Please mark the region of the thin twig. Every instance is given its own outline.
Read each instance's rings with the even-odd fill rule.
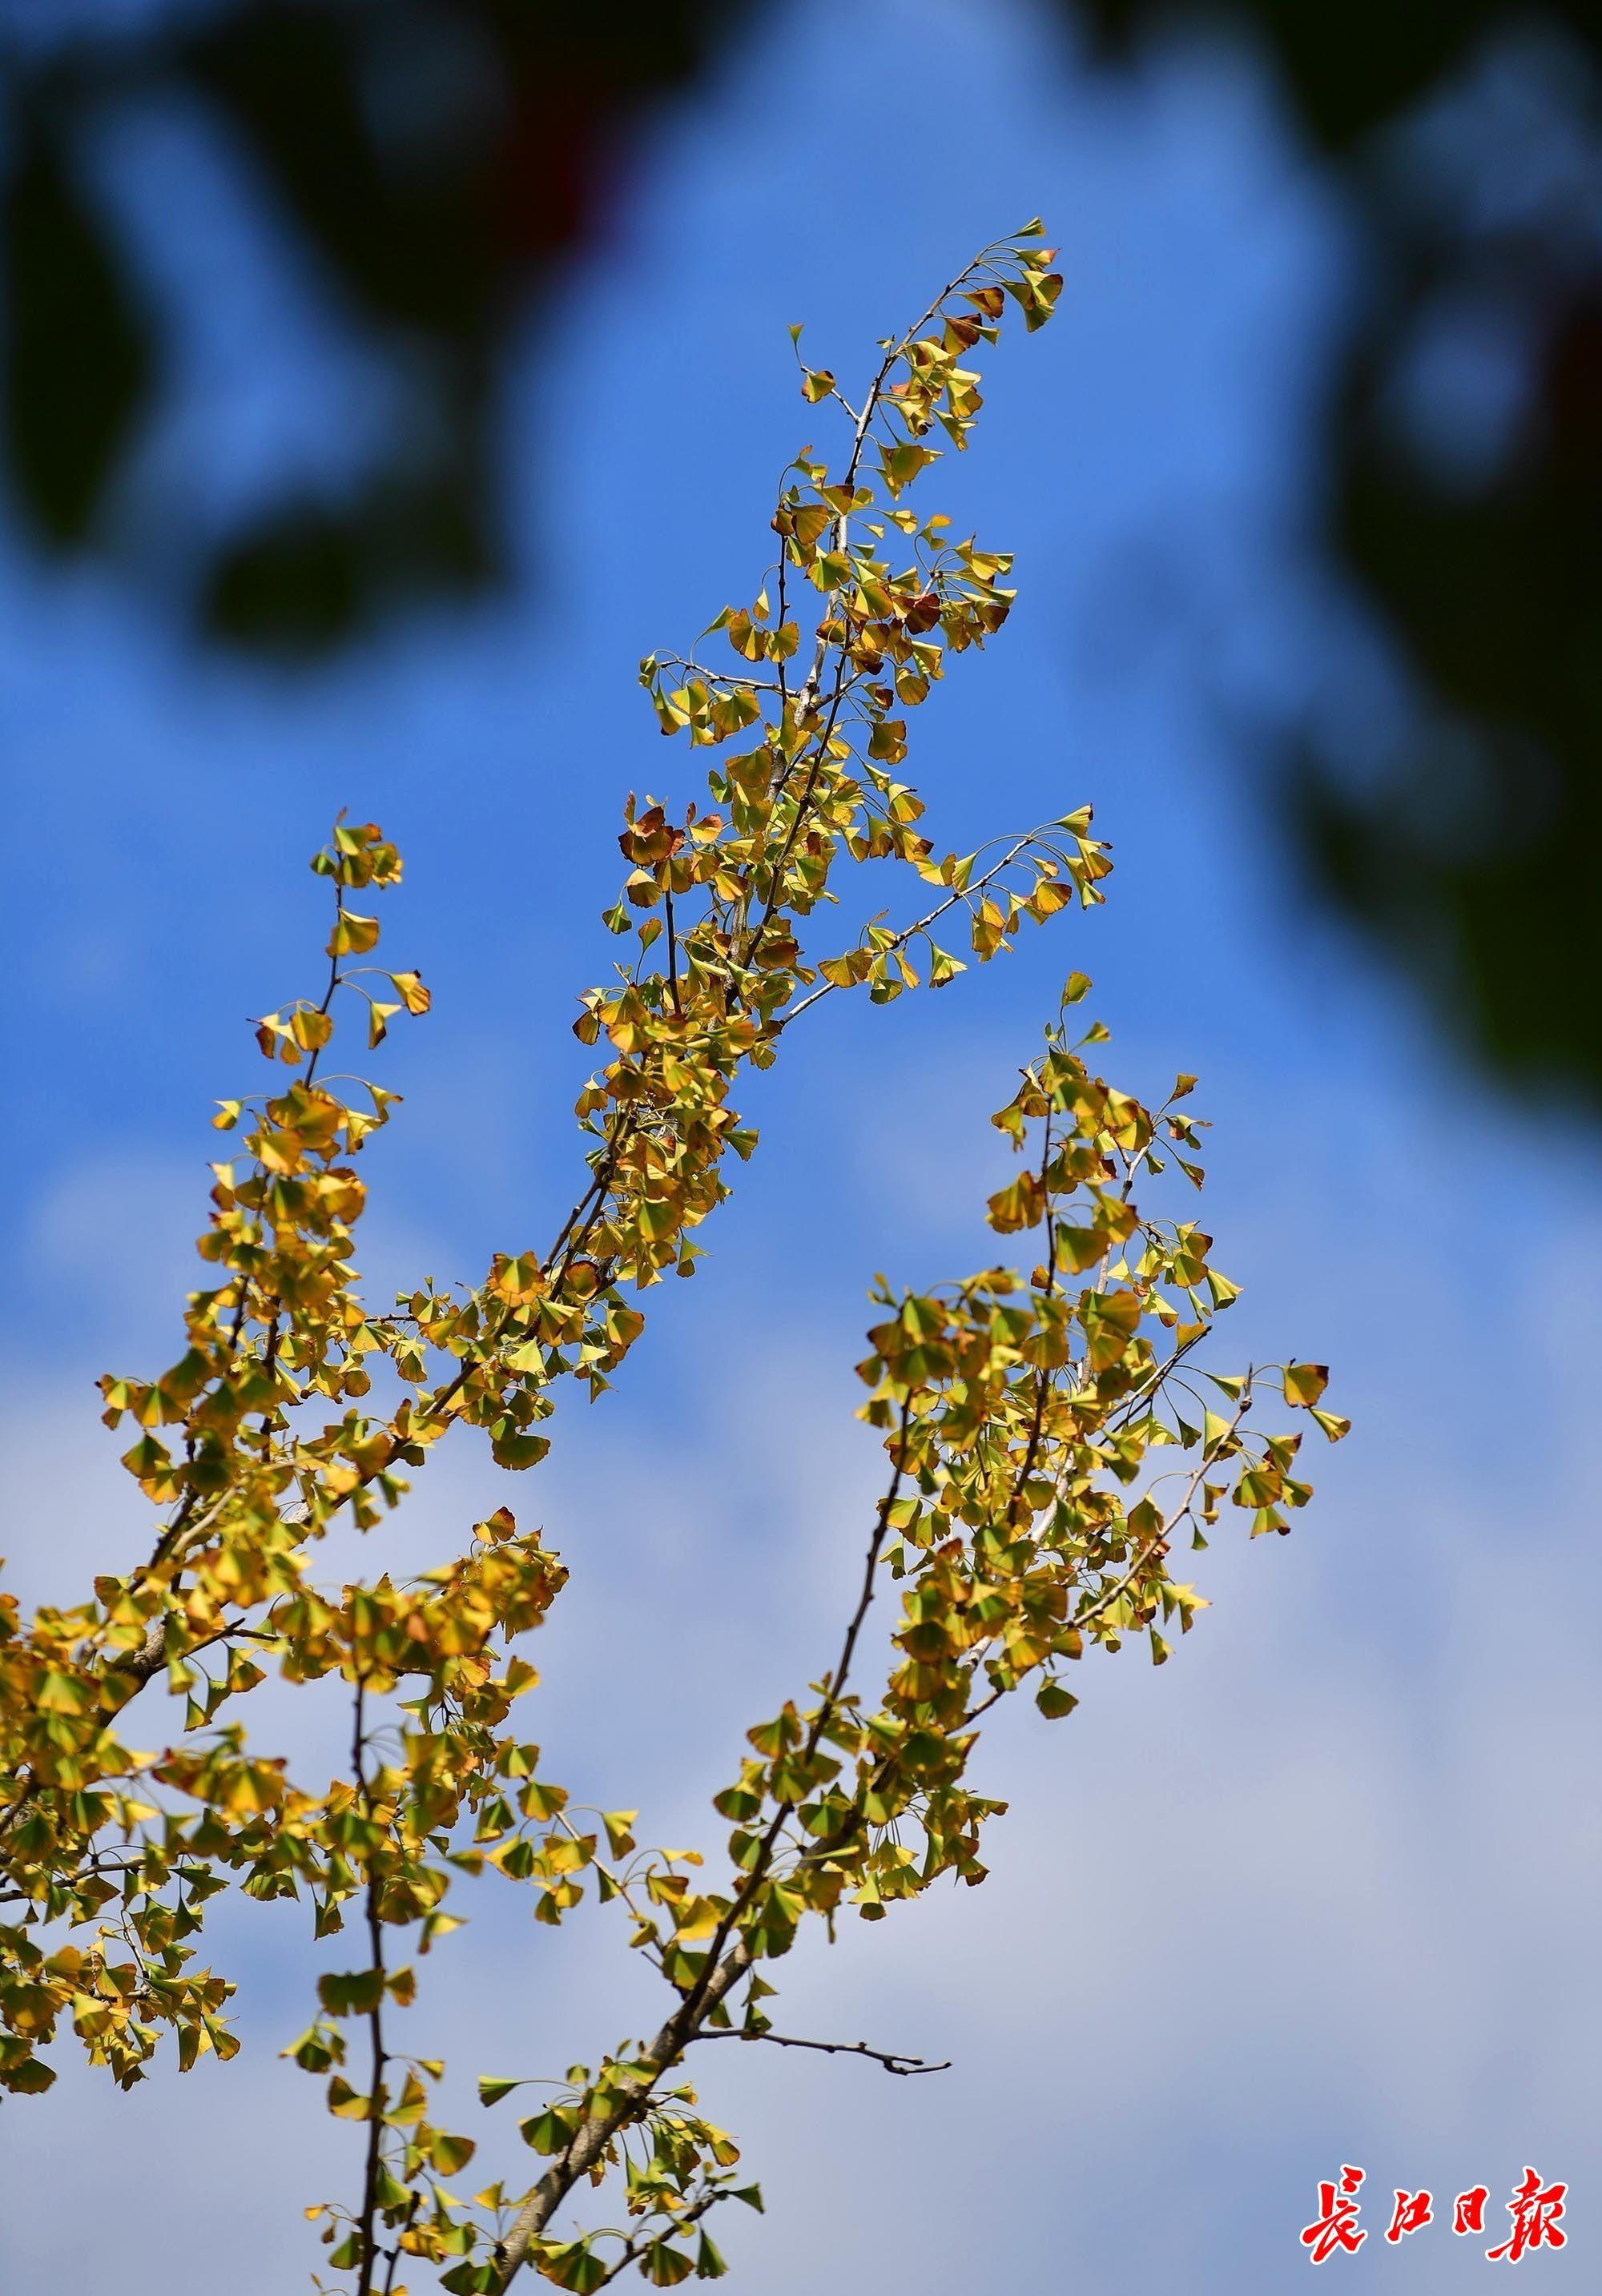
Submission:
[[[675,1019],[682,1023],[684,1018],[679,990],[677,955],[677,941],[671,888],[664,885],[665,909],[670,994]]]
[[[1012,1495],[1012,1505],[1017,1505],[1035,1469],[1043,1431],[1047,1400],[1054,1382],[1051,1368],[1042,1363],[1037,1373],[1035,1398],[1029,1437]],[[1050,1297],[1055,1291],[1056,1275],[1056,1228],[1055,1213],[1047,1185],[1052,1150],[1051,1110],[1048,1099],[1044,1125],[1044,1141],[1039,1176],[1047,1236],[1047,1281],[1043,1296]]]
[[[421,2205],[423,2194],[415,2190],[405,2218],[395,2243],[388,2251],[388,2264],[383,2285],[384,2296],[392,2296],[395,2276],[402,2251],[400,2242],[405,2234],[409,2231]]]
[[[378,1993],[369,2015],[372,2068],[368,2112],[368,2135],[361,2213],[358,2226],[357,2296],[371,2296],[378,2259],[375,2227],[383,2125],[383,2075],[387,2062],[382,2025],[384,1963],[378,1885],[374,1874],[372,1848],[368,1847],[366,1892],[366,1910],[373,1966],[380,1979]],[[366,1819],[372,1824],[373,1804],[366,1771],[365,1681],[359,1675],[355,1685],[352,1763]]]
[[[1067,1628],[1079,1628],[1104,1613],[1135,1583],[1154,1554],[1162,1547],[1181,1523],[1194,1503],[1196,1488],[1218,1456],[1216,1452],[1203,1458],[1189,1479],[1184,1503],[1162,1521],[1157,1530],[1142,1545],[1124,1575],[1073,1613],[1066,1622]],[[965,1715],[963,1727],[966,1728],[1006,1696],[1009,1686],[998,1686]],[[1249,1406],[1244,1396],[1228,1431],[1233,1435]]]
[[[877,1565],[904,1472],[905,1446],[910,1415],[910,1397],[903,1405],[891,1480],[877,1511],[867,1553],[861,1593],[846,1633],[840,1659],[806,1738],[799,1767],[804,1773],[838,1707],[861,1629],[873,1599]],[[780,1801],[755,1856],[711,1941],[699,1979],[686,1996],[679,2014],[686,2035],[702,2007],[704,1994],[738,1917],[765,1880],[783,1827],[795,1807],[793,1800]]]
[[[601,2161],[620,2130],[642,2112],[658,2078],[680,2057],[690,2037],[752,1966],[755,1957],[748,1935],[729,1936],[739,1915],[763,1879],[773,1857],[779,1832],[794,1806],[785,1802],[776,1812],[753,1863],[710,1945],[700,1977],[635,2062],[642,2068],[630,2083],[613,2091],[612,2101],[588,2116],[541,2177],[495,2251],[497,2292],[507,2288],[527,2259],[530,2246],[579,2177]],[[875,1572],[903,1475],[900,1447],[891,1482],[880,1505],[867,1555],[862,1591],[845,1638],[840,1660],[806,1743],[810,1755],[839,1704],[855,1647],[872,1598]],[[901,1428],[904,1439],[910,1406],[903,1407]],[[833,1843],[819,1844],[819,1854],[827,1854]]]
[[[795,813],[772,869],[770,890],[761,914],[743,954],[746,965],[751,964],[781,898],[785,869],[804,822],[832,741],[844,696],[847,652],[843,644],[837,646],[834,687],[827,720],[813,742],[811,763],[796,805]],[[990,258],[994,242],[939,292],[924,314],[888,347],[855,422],[852,447],[842,484],[853,489],[861,457],[892,369],[924,327],[940,315],[945,303]],[[828,644],[819,627],[811,668],[797,700],[798,718],[817,706]],[[844,551],[850,513],[842,510],[834,523],[833,547],[837,554]],[[771,794],[776,805],[795,771],[794,761],[785,768]]]
[[[827,2054],[857,2055],[878,2062],[888,2071],[902,2078],[951,2070],[951,2060],[934,2063],[897,2052],[876,2049],[864,2042],[842,2043],[781,2035],[766,2030],[730,2028],[706,2028],[690,2038],[694,2041],[723,2039],[767,2042],[777,2046],[808,2049]]]
[[[601,2287],[616,2278],[647,2249],[678,2231],[686,2230],[709,2210],[722,2195],[718,2190],[703,2195],[698,2202],[674,2218],[671,2224],[664,2229],[641,2231],[628,2239],[620,2255],[595,2286]]]
[[[1035,841],[1033,832],[1015,840],[1006,855],[976,881],[954,892],[929,912],[893,935],[879,954],[891,955],[925,931],[958,904],[967,902],[974,895],[983,891]],[[826,980],[777,1017],[772,1026],[776,1035],[838,986]]]

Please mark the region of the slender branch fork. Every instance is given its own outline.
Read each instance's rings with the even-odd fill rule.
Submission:
[[[861,1630],[873,1599],[877,1565],[904,1473],[904,1448],[910,1416],[910,1398],[902,1407],[891,1480],[878,1508],[867,1554],[861,1592],[843,1642],[841,1657],[805,1741],[801,1765],[809,1762],[839,1706]],[[679,2013],[681,2030],[686,2037],[694,2028],[711,1972],[716,1970],[738,1917],[766,1878],[782,1832],[795,1806],[787,1800],[776,1808],[758,1853],[711,1942],[700,1980],[686,1996]]]
[[[579,2177],[599,2163],[618,2131],[645,2112],[654,2083],[681,2055],[688,2042],[706,2030],[706,2020],[754,1964],[747,1937],[733,1934],[739,1916],[767,1874],[793,1804],[785,1802],[776,1809],[752,1863],[709,1946],[701,1975],[640,2056],[641,2075],[618,2102],[587,2120],[542,2176],[495,2251],[498,2290],[506,2290],[528,2258],[530,2248]],[[806,1741],[806,1757],[812,1755],[840,1703],[856,1647],[874,1595],[875,1573],[904,1474],[902,1450],[910,1415],[910,1402],[903,1407],[892,1475],[878,1508],[866,1555],[862,1588],[834,1669]],[[846,2046],[842,2053],[875,2054]],[[818,1845],[820,1855],[833,1845]]]
[[[807,2049],[831,2054],[859,2056],[880,2064],[887,2071],[903,2078],[951,2070],[951,2061],[932,2062],[900,2053],[878,2049],[862,2041],[835,2042],[782,2035],[765,2030],[730,2028],[707,2028],[690,2037],[692,2041],[730,2039],[744,2042],[763,2042],[780,2047]]]

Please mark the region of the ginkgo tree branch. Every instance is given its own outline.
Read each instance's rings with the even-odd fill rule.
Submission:
[[[511,2226],[494,2249],[497,2289],[506,2288],[528,2259],[529,2251],[575,2185],[603,2162],[615,2137],[645,2111],[657,2081],[677,2062],[690,2037],[677,2010],[634,2060],[639,2072],[618,2086],[615,2102],[586,2116],[571,2141],[555,2158],[519,2210]],[[755,1958],[746,1939],[737,1939],[707,1980],[696,2015],[704,2020],[752,1967]]]
[[[830,750],[845,683],[847,647],[829,634],[844,610],[839,582],[832,579],[819,621],[817,656],[801,709],[803,720],[816,699],[821,670],[831,644],[835,644],[837,670],[834,698],[826,722],[801,743],[799,755],[785,761],[770,797],[776,803],[801,758],[809,756],[806,790],[796,806],[776,858],[767,857],[761,838],[743,882],[749,893],[752,872],[760,865],[768,887],[754,935],[736,934],[735,965],[749,968],[757,962],[758,947],[782,899],[791,900],[785,870]],[[352,1482],[349,1479],[331,1497],[334,1507],[357,1496],[375,1479],[393,1471],[397,1454],[415,1451],[417,1440],[440,1431],[457,1411],[467,1383],[492,1360],[504,1337],[517,1324],[514,1313],[491,1312],[487,1338],[474,1348],[459,1349],[462,1359],[454,1374],[420,1399],[405,1435],[388,1448],[380,1446]],[[1015,258],[1015,242],[997,242],[949,283],[911,331],[884,346],[884,356],[854,424],[844,491],[831,529],[838,555],[844,554],[861,456],[891,372],[899,362],[908,358],[919,330],[938,316],[958,289],[972,279],[993,275],[998,250]],[[336,892],[336,927],[330,943],[330,980],[320,1006],[305,1009],[317,1026],[300,1037],[311,1047],[303,1086],[309,1090],[332,1027],[330,1010],[343,977],[340,959],[352,935],[365,934],[372,921],[350,917],[345,905],[346,882],[367,882],[375,865],[361,857],[363,842],[377,832],[341,832],[346,840],[331,865]],[[588,1210],[571,1216],[545,1266],[549,1283],[559,1286],[588,1234],[605,1213],[634,1117],[635,1102],[614,1108],[608,1120],[608,1138],[582,1203]],[[192,1486],[144,1570],[130,1582],[129,1599],[136,1600],[152,1574],[199,1550],[230,1503],[226,1491],[194,1520],[197,1486]],[[676,1021],[684,1019],[678,977],[678,936],[672,909],[672,882],[664,878],[661,887],[669,912],[669,998]],[[303,1006],[296,1006],[289,1026],[272,1016],[262,1025],[263,1050],[290,1052],[284,1040],[301,1023]],[[1038,269],[1030,275],[1029,292],[1039,307],[1031,325],[1049,308]],[[238,1283],[235,1326],[253,1288],[248,1277]],[[269,1374],[275,1355],[278,1324],[275,1315],[266,1352]],[[412,1009],[425,1009],[426,994],[415,985],[406,1000]],[[331,1507],[328,1496],[318,1495],[315,1520],[325,1521]],[[351,877],[345,863],[355,855],[359,873]],[[358,936],[353,945],[365,951],[373,942]],[[400,1008],[374,1005],[374,1016]],[[903,406],[900,419],[907,425],[915,418]],[[392,856],[382,867],[398,874]],[[612,1281],[611,1266],[603,1270],[603,1281]],[[560,1264],[555,1253],[566,1241]]]
[[[724,2269],[704,2228],[694,2260],[679,2241],[734,2185],[735,2141],[703,2118],[678,2069],[703,2038],[859,2056],[900,2078],[949,2069],[901,2052],[779,2032],[760,2005],[803,1921],[881,1917],[945,1875],[979,1882],[981,1830],[999,1809],[968,1778],[981,1716],[1026,1684],[1048,1718],[1072,1709],[1062,1670],[1089,1649],[1114,1650],[1205,1605],[1169,1576],[1168,1541],[1205,1478],[1205,1522],[1227,1491],[1265,1531],[1311,1496],[1293,1471],[1299,1438],[1244,1429],[1251,1379],[1212,1374],[1240,1406],[1233,1421],[1158,1417],[1165,1382],[1233,1293],[1195,1225],[1143,1219],[1131,1201],[1160,1128],[1194,1150],[1192,1119],[1147,1109],[1092,1072],[1064,1021],[1082,974],[997,1124],[1027,1160],[988,1207],[998,1234],[1047,1226],[1044,1265],[899,1295],[877,1281],[862,1411],[890,1458],[834,1669],[754,1728],[716,1808],[730,1824],[728,1879],[702,1890],[696,1852],[636,1848],[634,1811],[599,1811],[589,1833],[513,1711],[539,1677],[522,1649],[567,1583],[566,1565],[503,1505],[441,1569],[319,1587],[309,1557],[340,1513],[370,1533],[448,1431],[476,1426],[502,1468],[536,1466],[564,1381],[603,1390],[646,1324],[631,1297],[694,1266],[696,1229],[729,1197],[731,1164],[757,1145],[732,1097],[798,1017],[834,988],[867,984],[875,1002],[922,985],[904,950],[923,936],[937,988],[960,968],[932,931],[964,906],[981,964],[1073,900],[1092,907],[1111,864],[1084,808],[1031,835],[937,858],[900,766],[910,709],[1008,617],[1010,559],[902,504],[941,430],[961,448],[982,403],[967,353],[996,341],[1009,298],[1035,329],[1061,290],[1037,218],[957,275],[851,404],[842,480],[803,449],[780,480],[777,626],[766,587],[711,624],[761,676],[652,654],[640,668],[660,727],[709,752],[711,809],[630,795],[618,841],[629,872],[604,925],[632,941],[609,984],[585,991],[573,1033],[599,1052],[575,1107],[589,1177],[545,1253],[497,1251],[476,1285],[420,1286],[380,1314],[359,1294],[354,1230],[366,1199],[354,1160],[397,1096],[322,1062],[352,1011],[376,1046],[393,1015],[430,1006],[418,975],[357,965],[382,937],[353,898],[398,885],[402,858],[376,824],[339,821],[312,866],[335,893],[326,987],[257,1024],[275,1087],[219,1107],[243,1152],[218,1165],[201,1255],[214,1273],[184,1310],[185,1354],[155,1378],[104,1378],[105,1423],[136,1431],[123,1463],[164,1521],[142,1566],[24,1624],[0,1597],[0,1898],[23,1911],[0,1928],[0,2088],[41,2090],[58,2023],[129,2087],[169,2033],[181,2064],[232,2054],[227,1979],[191,1965],[206,1898],[232,1882],[253,1897],[309,1900],[320,1938],[364,1914],[367,1967],[319,1977],[315,2021],[283,2054],[327,2083],[328,2111],[366,2131],[359,2202],[308,2208],[349,2296],[392,2296],[418,2263],[456,2296],[490,2296],[528,2264],[580,2296],[636,2266],[656,2286]],[[535,1921],[556,1925],[587,1896],[620,1897],[674,1998],[654,2037],[575,2068],[520,2133],[546,2162],[530,2191],[452,2192],[475,2146],[433,2120],[444,2062],[393,2046],[416,1979],[386,1961],[386,1925],[414,1929],[420,1957],[459,1923],[445,1898],[489,1867],[530,1890]],[[219,1710],[267,1678],[252,1651],[297,1689],[325,1678],[353,1688],[352,1776],[309,1794]],[[816,946],[846,862],[891,861],[938,891],[911,925],[870,924],[842,954]],[[162,1671],[187,1705],[182,1731],[155,1756],[120,1743],[118,1714]],[[617,2171],[634,2229],[554,2233],[570,2194]],[[1148,1453],[1165,1443],[1202,1450],[1182,1504],[1159,1506]],[[1335,1437],[1320,1365],[1285,1365],[1282,1393]],[[895,1583],[882,1688],[861,1686],[869,1614]],[[807,659],[790,578],[817,592],[810,668],[797,685],[785,665]],[[364,2025],[369,2070],[364,2096],[338,2070]],[[809,401],[834,396],[832,376],[805,372]],[[522,2083],[485,2076],[486,2105]]]
[[[380,1904],[380,1884],[374,1866],[374,1850],[370,1839],[365,1849],[364,1908],[371,1958],[370,1972],[378,1980],[369,2013],[370,2064],[366,2150],[357,2232],[357,2296],[371,2296],[379,2259],[376,2227],[384,2125],[385,2073],[389,2061],[383,2027],[383,1998],[387,1976]],[[364,1822],[370,1834],[375,1826],[373,1799],[366,1767],[366,1681],[358,1671],[353,1689],[352,1772]]]

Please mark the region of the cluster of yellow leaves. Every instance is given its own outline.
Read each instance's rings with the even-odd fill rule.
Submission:
[[[312,865],[333,892],[326,986],[257,1023],[273,1086],[219,1106],[241,1152],[218,1164],[182,1357],[155,1379],[106,1378],[105,1419],[135,1430],[124,1463],[161,1516],[144,1562],[26,1624],[0,1599],[0,2086],[42,2088],[60,2021],[124,2084],[138,2079],[168,2026],[182,2063],[231,2050],[225,1980],[190,1966],[207,1899],[232,1881],[256,1899],[305,1899],[321,1937],[362,1914],[362,1965],[322,1978],[316,2018],[289,2050],[366,2144],[359,2199],[308,2210],[355,2296],[404,2296],[406,2259],[439,2268],[450,2292],[500,2291],[525,2264],[581,2292],[633,2266],[658,2287],[725,2269],[702,2219],[736,2186],[736,2147],[669,2078],[695,2041],[770,2035],[760,1964],[785,1953],[805,1918],[875,1917],[948,1873],[981,1880],[980,1831],[998,1808],[965,1783],[980,1716],[1025,1682],[1048,1716],[1072,1709],[1067,1669],[1139,1630],[1159,1662],[1201,1603],[1167,1568],[1175,1535],[1214,1521],[1226,1494],[1276,1530],[1305,1499],[1294,1436],[1254,1434],[1246,1418],[1263,1374],[1213,1375],[1228,1412],[1186,1403],[1193,1351],[1233,1292],[1196,1224],[1143,1216],[1133,1190],[1171,1160],[1199,1186],[1187,1078],[1155,1111],[1093,1076],[1064,1016],[996,1122],[1028,1158],[990,1204],[998,1234],[1044,1231],[1039,1266],[881,1302],[863,1374],[891,1465],[855,1612],[832,1672],[749,1734],[752,1751],[716,1807],[733,1827],[728,1881],[703,1887],[697,1852],[637,1848],[632,1811],[579,1812],[514,1726],[514,1703],[538,1678],[514,1644],[543,1621],[567,1578],[560,1559],[500,1510],[456,1560],[416,1578],[317,1587],[311,1559],[336,1515],[375,1531],[434,1444],[460,1423],[481,1428],[503,1467],[535,1465],[564,1378],[602,1392],[645,1327],[631,1295],[695,1264],[694,1232],[728,1193],[727,1162],[756,1146],[731,1097],[744,1069],[771,1063],[792,1021],[823,996],[862,986],[877,1004],[960,972],[947,921],[982,963],[1071,903],[1097,904],[1110,863],[1086,808],[971,855],[936,854],[905,781],[908,713],[1008,616],[1010,561],[903,504],[943,438],[962,449],[982,403],[971,357],[1015,300],[1030,329],[1047,318],[1060,285],[1035,226],[985,251],[885,355],[859,408],[824,371],[802,367],[805,396],[844,409],[850,443],[836,472],[805,451],[787,470],[772,523],[778,551],[754,598],[713,620],[734,660],[646,659],[640,672],[662,730],[710,750],[709,807],[629,798],[619,842],[628,873],[604,922],[630,955],[582,999],[575,1033],[603,1059],[577,1101],[589,1179],[549,1247],[497,1253],[474,1288],[416,1287],[380,1314],[361,1300],[352,1256],[366,1193],[353,1162],[395,1095],[320,1073],[352,998],[371,1048],[430,998],[417,973],[377,966],[380,921],[351,903],[398,883],[401,860],[375,825],[341,823]],[[417,1988],[386,1942],[406,1932],[422,1955],[458,1923],[444,1904],[456,1878],[493,1872],[530,1893],[537,1920],[559,1923],[587,1895],[621,1903],[670,1992],[661,2030],[569,2076],[521,2133],[545,2164],[532,2186],[451,2192],[476,2148],[431,2117],[441,2062],[395,2051],[386,2021]],[[313,1792],[219,1712],[275,1673],[295,1689],[338,1681],[352,1705],[349,1773]],[[840,947],[801,946],[846,863],[895,863],[928,890],[910,922],[874,918]],[[864,1621],[886,1575],[903,1587],[888,1679],[873,1705],[855,1687]],[[158,1675],[184,1705],[177,1742],[152,1754],[126,1746],[120,1710]],[[559,2236],[550,2226],[575,2185],[620,2177],[626,2226]],[[1318,1366],[1289,1365],[1277,1384],[1334,1433]]]
[[[750,1736],[756,1753],[717,1804],[737,1824],[729,1844],[737,1881],[727,1896],[707,1900],[727,1933],[743,1935],[756,1958],[785,1951],[803,1914],[832,1915],[847,1900],[870,1920],[947,1872],[977,1882],[981,1824],[1002,1805],[974,1796],[964,1783],[977,1720],[1000,1697],[1032,1679],[1042,1712],[1061,1717],[1078,1702],[1064,1677],[1091,1646],[1116,1650],[1130,1633],[1145,1631],[1156,1663],[1169,1655],[1162,1627],[1188,1631],[1201,1598],[1168,1571],[1175,1537],[1215,1521],[1226,1493],[1256,1510],[1256,1529],[1277,1528],[1310,1494],[1292,1474],[1300,1436],[1253,1436],[1244,1423],[1261,1376],[1212,1375],[1232,1410],[1185,1420],[1183,1368],[1233,1289],[1207,1262],[1211,1240],[1192,1225],[1143,1218],[1131,1193],[1138,1176],[1162,1168],[1158,1141],[1192,1141],[1194,1126],[1171,1106],[1154,1113],[1092,1075],[1059,1029],[996,1121],[1023,1147],[1039,1124],[1038,1157],[990,1202],[997,1230],[1043,1229],[1043,1258],[1027,1279],[997,1267],[934,1295],[888,1296],[860,1374],[873,1390],[862,1415],[883,1430],[893,1473],[869,1547],[868,1593],[881,1568],[906,1584],[883,1704],[866,1712],[837,1669],[809,1709],[789,1705]],[[1324,1374],[1305,1365],[1268,1377],[1293,1403],[1313,1400]],[[676,1955],[670,1972],[688,1989],[700,1974],[692,1956]],[[1159,1462],[1171,1447],[1184,1464],[1165,1475]]]

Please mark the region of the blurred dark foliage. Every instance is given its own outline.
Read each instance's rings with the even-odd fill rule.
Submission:
[[[0,0],[0,133],[4,137],[4,474],[16,507],[42,545],[62,550],[115,545],[119,488],[169,373],[168,319],[137,282],[126,233],[94,177],[94,140],[119,110],[197,104],[226,131],[284,233],[333,289],[365,352],[394,373],[396,414],[357,482],[338,501],[303,496],[279,502],[212,554],[197,586],[199,615],[211,633],[254,648],[311,658],[407,603],[482,588],[504,574],[495,391],[508,348],[540,322],[543,296],[563,260],[597,228],[637,129],[661,101],[705,67],[746,0],[607,0],[605,6],[554,7],[534,0],[259,0],[65,11],[66,24],[40,29],[40,11]]]
[[[1327,399],[1327,538],[1374,613],[1410,689],[1401,709],[1376,713],[1356,680],[1344,710],[1289,744],[1287,787],[1295,820],[1323,882],[1423,980],[1450,1031],[1519,1083],[1602,1105],[1602,9],[1580,1],[1533,9],[1483,0],[1234,0],[1228,20],[1246,24],[1274,62],[1286,105],[1343,185],[1364,233],[1370,275]],[[1153,0],[1059,0],[1111,58],[1187,20]]]
[[[1074,40],[1108,65],[1214,20],[1269,57],[1293,128],[1341,183],[1369,250],[1369,278],[1327,395],[1327,539],[1389,644],[1399,700],[1379,711],[1353,679],[1349,707],[1291,740],[1286,783],[1302,833],[1328,886],[1428,983],[1454,1032],[1525,1083],[1562,1083],[1602,1104],[1602,985],[1593,939],[1602,772],[1602,11],[1571,0],[1534,11],[1489,0],[1229,0],[1214,15],[1153,0],[1056,0]],[[496,390],[510,348],[528,343],[560,266],[597,228],[653,109],[696,80],[764,11],[764,0],[620,0],[583,12],[520,0],[152,0],[91,31],[32,34],[9,37],[0,0],[4,183],[4,474],[17,512],[45,547],[137,555],[116,504],[171,373],[166,329],[90,162],[95,133],[114,107],[177,94],[225,124],[291,238],[332,280],[363,347],[402,378],[401,414],[345,496],[282,499],[212,550],[194,587],[203,626],[237,644],[313,658],[409,601],[480,590],[503,573]]]

